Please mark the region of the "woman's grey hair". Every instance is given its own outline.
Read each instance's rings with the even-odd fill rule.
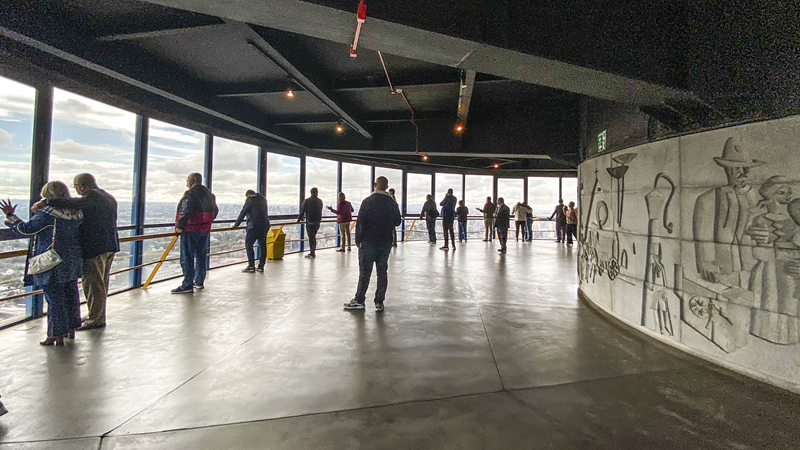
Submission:
[[[52,181],[54,182],[49,182],[43,186],[40,194],[43,198],[47,199],[62,198],[70,198],[69,190],[66,184],[60,181]]]

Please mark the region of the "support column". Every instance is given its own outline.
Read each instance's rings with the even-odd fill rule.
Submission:
[[[407,199],[408,175],[407,171],[403,168],[401,177],[402,177],[401,203],[401,215],[404,219],[407,214]],[[401,241],[405,243],[405,219],[401,223]]]
[[[342,162],[337,160],[337,193],[336,191],[337,199],[337,206],[338,204],[338,194],[342,192]],[[338,231],[339,228],[337,223],[337,247],[341,247],[343,243],[342,239],[343,239],[342,235]]]
[[[131,225],[135,227],[132,235],[139,236],[144,234],[145,212],[146,177],[148,153],[149,125],[149,118],[137,114],[136,121],[134,152],[133,183],[133,195]],[[131,252],[129,268],[143,264],[143,241],[136,241],[131,243]],[[142,285],[143,269],[135,269],[129,272],[129,286],[137,288]]]
[[[299,192],[300,206],[305,199],[306,183],[306,156],[301,154],[300,159],[300,181]],[[305,242],[303,241],[305,232],[304,227],[301,223],[299,226],[300,252],[304,252],[305,248]]]
[[[431,194],[434,201],[435,203],[437,198],[436,195],[436,188],[435,173],[431,174]]]
[[[204,181],[204,185],[210,190],[212,190],[213,162],[213,136],[209,134],[206,134],[205,137],[204,170],[203,175]]]
[[[48,182],[49,174],[50,151],[53,109],[53,102],[54,90],[52,86],[38,87],[36,93],[33,126],[32,153],[29,202],[28,208],[40,199],[40,193],[43,186]],[[44,299],[42,294],[26,297],[26,317],[41,317],[43,313],[43,307]],[[30,255],[33,251],[30,240],[28,250]]]
[[[528,183],[529,179],[528,177],[524,177],[523,180],[523,200],[526,204],[528,201],[528,187],[529,187]]]
[[[461,196],[461,200],[465,202],[465,207],[466,205],[465,192],[466,192],[465,181],[465,174],[462,174],[462,185]]]
[[[563,199],[563,177],[560,176],[559,179],[559,199]]]
[[[372,192],[374,190],[374,186],[376,177],[376,169],[374,165],[372,166],[371,167],[371,184],[370,184],[368,192]]]
[[[493,179],[493,201],[496,205],[497,204],[498,194],[498,176],[494,174]]]
[[[267,150],[263,147],[258,147],[258,157],[257,180],[257,192],[265,197],[267,193]]]

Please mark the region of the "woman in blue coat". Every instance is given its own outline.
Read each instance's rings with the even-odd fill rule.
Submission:
[[[28,222],[24,222],[14,214],[17,205],[12,206],[9,201],[0,201],[0,208],[6,216],[5,224],[19,234],[34,237],[34,244],[29,252],[29,258],[46,252],[53,247],[63,261],[49,270],[33,275],[26,275],[25,280],[26,285],[33,285],[35,290],[42,289],[48,304],[48,328],[47,339],[40,345],[63,345],[64,337],[74,337],[74,330],[81,326],[80,313],[80,299],[76,281],[81,277],[82,267],[82,254],[78,236],[78,228],[83,220],[82,212],[78,210],[56,209],[47,206],[32,216]],[[48,182],[42,189],[41,196],[46,199],[70,198],[67,186],[61,181]]]

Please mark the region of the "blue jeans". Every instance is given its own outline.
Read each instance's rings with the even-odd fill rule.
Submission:
[[[391,246],[370,246],[362,244],[359,250],[359,268],[360,270],[357,291],[355,295],[355,300],[359,303],[364,304],[374,264],[377,274],[377,287],[374,300],[376,304],[383,304],[388,285],[388,277],[387,273],[388,265],[388,261],[391,251]]]
[[[458,235],[459,241],[463,241],[462,240],[466,241],[467,239],[467,222],[460,222],[459,220],[458,225]]]
[[[436,243],[436,221],[434,217],[434,219],[426,218],[426,222],[428,234],[429,242]]]
[[[192,288],[193,284],[198,285],[203,285],[206,276],[207,268],[207,254],[209,233],[189,233],[185,232],[180,235],[180,262],[184,277],[181,287],[187,289]]]
[[[577,239],[576,231],[577,225],[573,224],[566,224],[565,232],[566,234],[566,242],[569,246],[573,244],[573,235]]]
[[[532,228],[533,222],[533,218],[527,218],[526,221],[527,241],[532,241],[533,237],[533,232]]]

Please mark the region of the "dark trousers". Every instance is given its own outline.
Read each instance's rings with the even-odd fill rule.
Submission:
[[[516,232],[515,237],[517,241],[519,239],[520,229],[522,229],[523,239],[524,241],[525,237],[525,221],[515,221],[515,230]]]
[[[500,242],[501,248],[501,250],[506,250],[507,246],[508,232],[508,228],[498,227],[496,228],[497,232],[497,236]]]
[[[459,241],[463,241],[462,240],[466,241],[467,239],[467,222],[460,222],[459,220],[458,225],[458,233]]]
[[[47,284],[42,287],[46,301],[48,302],[48,336],[65,336],[69,331],[77,329],[81,326],[80,311],[80,299],[76,280],[64,283],[52,284]]]
[[[245,248],[248,260],[248,267],[254,267],[254,244],[258,241],[259,249],[259,267],[264,268],[266,257],[266,230],[254,230],[247,230],[246,235]]]
[[[310,222],[306,224],[306,229],[307,233],[310,252],[311,255],[315,255],[316,245],[317,247],[317,242],[316,235],[320,227],[320,223],[318,222],[312,223]]]
[[[557,241],[559,242],[563,242],[566,238],[566,222],[558,222],[557,220],[556,227]]]
[[[566,228],[565,230],[567,242],[568,246],[573,244],[573,235],[577,240],[576,230],[578,225],[574,224],[566,224]]]
[[[207,254],[209,233],[193,233],[183,232],[180,236],[180,264],[184,275],[181,287],[187,289],[191,288],[194,284],[203,286],[207,270]]]
[[[454,219],[450,218],[451,219],[442,219],[443,229],[443,234],[445,242],[445,247],[448,247],[448,233],[453,246],[455,246],[455,235],[453,226],[454,224]]]
[[[359,303],[365,303],[366,293],[368,289],[374,264],[377,271],[377,287],[375,295],[375,304],[383,304],[388,285],[388,277],[387,273],[388,265],[388,260],[391,250],[391,246],[368,246],[363,244],[359,250],[359,267],[360,271],[357,291],[354,299]]]
[[[533,222],[533,218],[529,218],[527,219],[526,220],[526,225],[527,239],[528,241],[532,241],[533,237],[533,232],[532,228]]]
[[[436,222],[435,218],[431,219],[432,218],[426,218],[426,222],[428,234],[429,242],[435,243],[436,241],[436,229],[435,231]]]

